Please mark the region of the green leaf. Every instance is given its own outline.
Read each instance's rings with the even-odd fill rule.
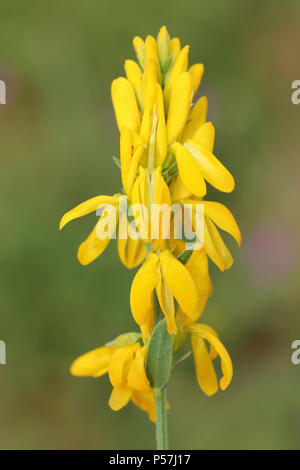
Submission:
[[[169,380],[172,364],[172,359],[173,345],[172,336],[168,334],[167,327],[165,319],[162,319],[156,326],[153,333],[148,347],[148,351],[146,368],[146,372],[152,388],[159,389],[163,388]]]

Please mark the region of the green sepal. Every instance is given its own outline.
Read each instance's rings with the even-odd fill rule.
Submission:
[[[146,366],[146,373],[152,388],[157,389],[163,388],[167,384],[171,372],[173,351],[173,343],[172,336],[168,334],[166,320],[164,319],[158,322],[154,330],[148,346],[148,350]]]

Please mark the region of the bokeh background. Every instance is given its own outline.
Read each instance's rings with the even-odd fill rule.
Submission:
[[[300,367],[291,363],[291,342],[300,337],[299,304],[299,127],[300,107],[291,103],[291,82],[299,78],[300,6],[299,0],[164,0],[140,1],[102,0],[40,2],[32,0],[0,0],[0,78],[7,83],[7,105],[0,105],[0,145],[1,251],[0,289],[1,307],[0,338],[7,343],[7,365],[0,365],[0,448],[5,449],[115,449],[154,448],[154,428],[144,413],[131,405],[116,414],[106,406],[111,389],[108,379],[80,379],[69,376],[69,364],[80,354],[105,343],[121,333],[137,329],[129,313],[129,291],[134,272],[128,272],[119,262],[114,241],[102,257],[87,267],[81,267],[76,258],[76,250],[95,222],[95,214],[75,221],[58,233],[59,218],[76,204],[98,194],[113,194],[120,189],[120,175],[111,157],[118,154],[118,137],[110,97],[110,81],[122,74],[124,58],[134,58],[131,40],[136,35],[156,34],[162,24],[191,47],[190,62],[204,62],[206,69],[200,92],[209,98],[209,118],[216,126],[216,152],[236,178],[236,191],[228,196],[210,190],[208,197],[228,204],[238,220],[243,234],[243,244],[240,250],[225,236],[235,259],[232,269],[222,274],[211,265],[214,292],[202,319],[215,327],[231,353],[235,368],[234,380],[229,390],[207,399],[198,388],[191,357],[175,369],[168,391],[171,408],[169,415],[171,448],[202,449],[281,449],[300,448]]]

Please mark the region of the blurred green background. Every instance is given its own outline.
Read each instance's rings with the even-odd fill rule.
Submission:
[[[235,368],[234,380],[229,389],[208,399],[198,388],[191,357],[175,369],[168,391],[171,408],[169,415],[171,448],[202,449],[270,448],[279,449],[300,448],[300,368],[291,363],[291,342],[300,337],[299,306],[299,122],[300,107],[291,103],[291,82],[299,78],[300,6],[299,0],[205,0],[136,2],[132,1],[63,0],[50,2],[2,0],[0,6],[0,78],[7,83],[7,105],[0,106],[0,138],[1,256],[0,287],[1,309],[0,338],[7,343],[7,365],[0,365],[0,448],[5,449],[94,449],[154,448],[154,427],[143,413],[132,405],[117,413],[110,410],[107,403],[111,388],[107,377],[97,379],[80,379],[69,376],[69,364],[80,354],[103,344],[121,333],[137,329],[129,312],[129,291],[134,272],[128,272],[119,262],[114,241],[102,257],[87,267],[81,267],[76,258],[77,247],[90,231],[95,221],[95,214],[71,223],[59,234],[58,225],[60,217],[76,204],[98,194],[114,194],[120,187],[119,171],[110,157],[118,154],[119,141],[110,98],[110,82],[123,73],[123,60],[134,57],[131,41],[134,35],[156,34],[164,23],[172,36],[179,36],[183,44],[191,44],[190,62],[204,62],[206,69],[200,92],[209,98],[209,118],[216,126],[216,153],[236,177],[236,191],[228,196],[211,190],[207,197],[226,203],[238,219],[243,235],[243,245],[239,251],[225,234],[235,260],[232,270],[222,273],[211,266],[214,292],[202,320],[216,328],[232,356]]]

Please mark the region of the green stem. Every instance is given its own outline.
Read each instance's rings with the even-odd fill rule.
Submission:
[[[168,441],[167,418],[167,401],[166,386],[162,389],[158,390],[154,390],[155,405],[156,411],[156,436],[157,450],[168,450]]]

